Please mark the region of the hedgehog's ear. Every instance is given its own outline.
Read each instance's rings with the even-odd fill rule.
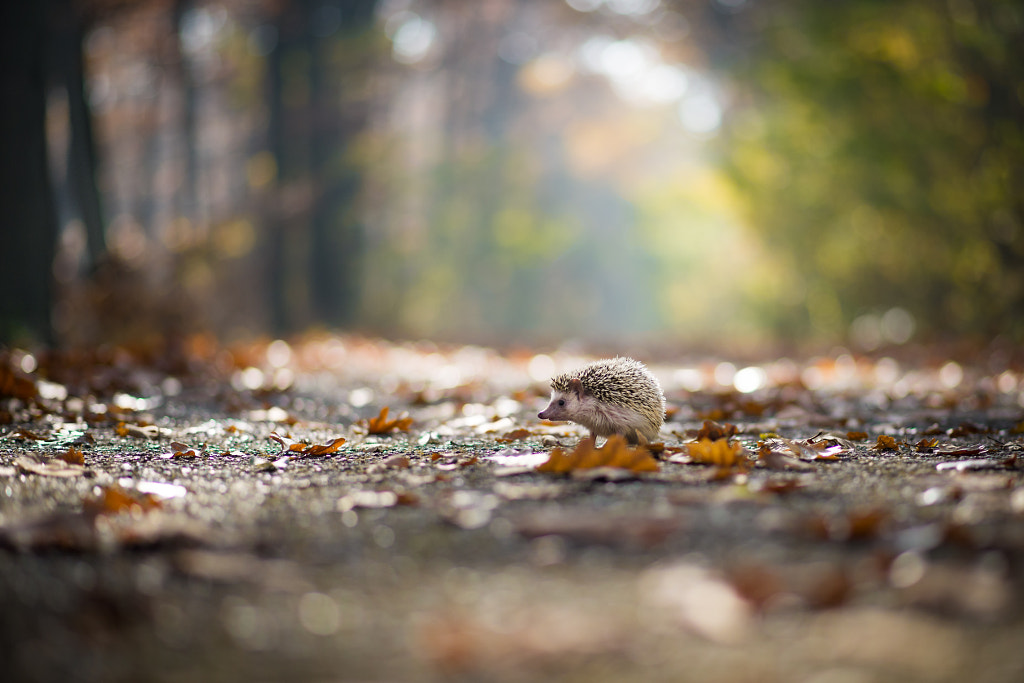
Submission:
[[[575,393],[578,399],[582,399],[584,394],[584,388],[580,379],[574,378],[569,381],[568,386],[570,392]]]

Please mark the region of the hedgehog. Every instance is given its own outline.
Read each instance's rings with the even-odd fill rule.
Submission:
[[[553,377],[551,381],[552,393],[549,405],[537,416],[542,419],[574,422],[589,429],[591,440],[596,441],[596,436],[624,435],[630,444],[645,444],[655,441],[662,425],[665,411],[664,397],[658,381],[643,364],[630,358],[619,357],[612,359],[593,362],[577,370]]]

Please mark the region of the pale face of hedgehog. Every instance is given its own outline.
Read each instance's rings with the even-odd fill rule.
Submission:
[[[630,443],[647,443],[656,436],[656,430],[652,431],[651,426],[640,414],[631,409],[603,402],[586,392],[580,380],[574,379],[569,382],[568,391],[553,390],[549,405],[538,414],[538,418],[555,421],[572,421],[588,429],[593,437],[601,436],[606,437],[616,433],[625,435]]]

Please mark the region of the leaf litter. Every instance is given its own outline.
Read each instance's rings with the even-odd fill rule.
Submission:
[[[880,380],[895,361],[856,360],[840,388],[821,384],[822,360],[802,372],[780,363],[765,375],[783,377],[749,396],[715,386],[712,371],[687,371],[685,388],[671,367],[658,369],[671,405],[662,443],[635,449],[620,439],[566,446],[574,427],[545,427],[533,417],[543,378],[526,371],[540,354],[501,355],[481,349],[420,349],[361,339],[312,339],[292,345],[295,376],[318,377],[304,386],[340,387],[321,395],[267,386],[253,389],[231,378],[266,363],[266,347],[203,352],[221,359],[175,375],[165,396],[152,368],[125,353],[115,365],[100,356],[71,363],[41,360],[37,373],[0,373],[0,487],[10,488],[17,505],[4,509],[0,545],[23,552],[64,551],[91,554],[143,549],[151,553],[212,552],[171,566],[241,582],[241,564],[274,548],[295,570],[273,590],[310,593],[312,579],[347,570],[331,559],[314,572],[303,554],[360,564],[379,554],[395,571],[441,565],[487,573],[494,564],[511,567],[535,583],[538,569],[555,565],[571,576],[602,576],[620,564],[645,567],[607,593],[643,594],[638,623],[615,622],[627,648],[678,628],[727,648],[755,641],[776,613],[856,610],[866,604],[903,604],[924,614],[951,613],[958,619],[1009,620],[1021,587],[1004,566],[1024,546],[1013,530],[1024,505],[1015,426],[1024,423],[1024,412],[1011,391],[977,402],[985,387],[958,387],[959,404],[929,401],[929,370],[906,374],[898,390]],[[462,672],[513,659],[491,639],[469,637],[442,608],[428,627],[413,629],[423,660]],[[491,605],[470,581],[445,580],[443,592],[460,605]],[[477,633],[503,633],[485,610],[467,617]],[[590,653],[607,644],[603,636],[549,651]],[[60,425],[80,425],[94,440],[70,446]],[[41,496],[53,496],[60,511],[39,515]],[[525,645],[525,660],[544,659],[539,647]],[[388,586],[414,592],[418,579]],[[549,357],[570,366],[576,359],[555,353]],[[220,568],[216,557],[225,552],[235,558]],[[695,373],[704,372],[703,388],[694,388]],[[588,583],[573,581],[565,597]],[[199,395],[206,403],[180,408]]]

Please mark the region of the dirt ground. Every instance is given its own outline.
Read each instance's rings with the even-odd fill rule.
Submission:
[[[537,471],[555,449],[570,453],[584,433],[573,425],[542,423],[535,415],[546,403],[546,377],[588,359],[569,352],[540,354],[323,337],[291,345],[275,342],[230,351],[195,349],[169,360],[111,351],[60,357],[7,351],[0,361],[0,663],[4,681],[333,681],[748,681],[826,683],[933,681],[1015,682],[1024,680],[1024,375],[1014,359],[991,354],[973,363],[917,356],[857,358],[841,350],[817,358],[745,364],[703,359],[650,363],[669,400],[662,448],[634,456],[654,466],[569,467],[565,473]]]

